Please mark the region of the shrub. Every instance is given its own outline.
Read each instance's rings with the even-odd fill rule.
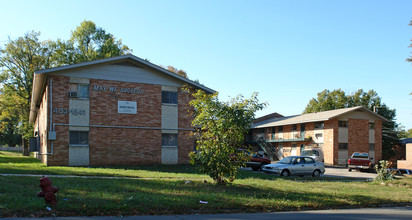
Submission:
[[[393,174],[395,174],[389,170],[389,162],[385,160],[381,160],[380,162],[379,160],[379,166],[377,165],[375,165],[375,169],[378,175],[377,176],[375,179],[377,181],[386,181],[395,179],[393,178]]]

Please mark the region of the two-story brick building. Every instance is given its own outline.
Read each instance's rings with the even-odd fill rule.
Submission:
[[[164,164],[176,164],[189,163],[188,153],[193,150],[194,142],[189,133],[192,129],[190,113],[192,109],[188,104],[191,98],[189,94],[181,90],[182,86],[187,85],[195,89],[201,89],[208,93],[216,92],[200,84],[175,74],[149,62],[129,54],[121,56],[49,69],[36,71],[34,76],[30,117],[30,122],[34,124],[34,132],[37,148],[36,157],[48,165],[82,166],[109,165]]]
[[[281,158],[293,155],[299,155],[303,149],[314,148],[318,148],[322,150],[324,154],[324,163],[334,165],[342,165],[346,164],[348,157],[354,152],[368,152],[373,157],[373,161],[379,161],[382,157],[382,122],[388,120],[381,116],[361,106],[348,108],[284,117],[278,114],[273,114],[259,118],[255,122],[252,128],[252,142],[259,143],[258,148],[268,148],[273,151],[276,157]]]

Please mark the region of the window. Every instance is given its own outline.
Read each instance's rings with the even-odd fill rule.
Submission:
[[[315,129],[323,129],[324,127],[324,122],[317,122],[319,123],[315,123],[314,126]]]
[[[70,131],[69,134],[69,144],[72,145],[87,145],[89,144],[88,139],[88,132],[86,131]]]
[[[301,130],[302,132],[305,131],[305,124],[301,124]]]
[[[278,128],[278,132],[283,132],[283,126],[279,126]]]
[[[369,124],[369,129],[375,129],[375,123],[371,122]]]
[[[305,162],[305,164],[313,164],[316,162],[311,158],[306,158],[308,157],[304,158]]]
[[[167,104],[177,104],[177,92],[163,91],[162,92],[162,103]]]
[[[162,134],[162,146],[177,146],[178,142],[177,144],[177,134]]]
[[[276,131],[275,127],[272,127],[272,139],[275,139],[275,135]]]
[[[338,121],[338,126],[343,128],[347,128],[348,126],[348,122],[346,121]]]
[[[297,125],[295,124],[296,125],[292,125],[292,131],[297,131]]]
[[[339,150],[348,150],[348,143],[339,143],[338,146]]]
[[[81,98],[85,99],[89,98],[89,85],[87,84],[82,84],[72,83],[70,84],[70,88],[69,97],[72,98]]]

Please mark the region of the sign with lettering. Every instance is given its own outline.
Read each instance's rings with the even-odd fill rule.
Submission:
[[[123,88],[113,87],[109,87],[102,85],[93,85],[92,90],[95,91],[107,91],[113,93],[117,93],[117,92],[121,93],[136,94],[144,94],[144,90],[143,89],[135,88]]]
[[[118,113],[121,114],[137,114],[137,102],[125,101],[118,101]]]

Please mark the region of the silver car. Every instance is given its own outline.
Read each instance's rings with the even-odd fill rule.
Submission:
[[[325,172],[325,168],[324,163],[319,162],[310,157],[304,156],[290,156],[284,158],[276,163],[263,166],[262,171],[269,173],[273,173],[282,176],[286,176],[295,175],[300,176],[311,175],[314,177],[318,177]]]

